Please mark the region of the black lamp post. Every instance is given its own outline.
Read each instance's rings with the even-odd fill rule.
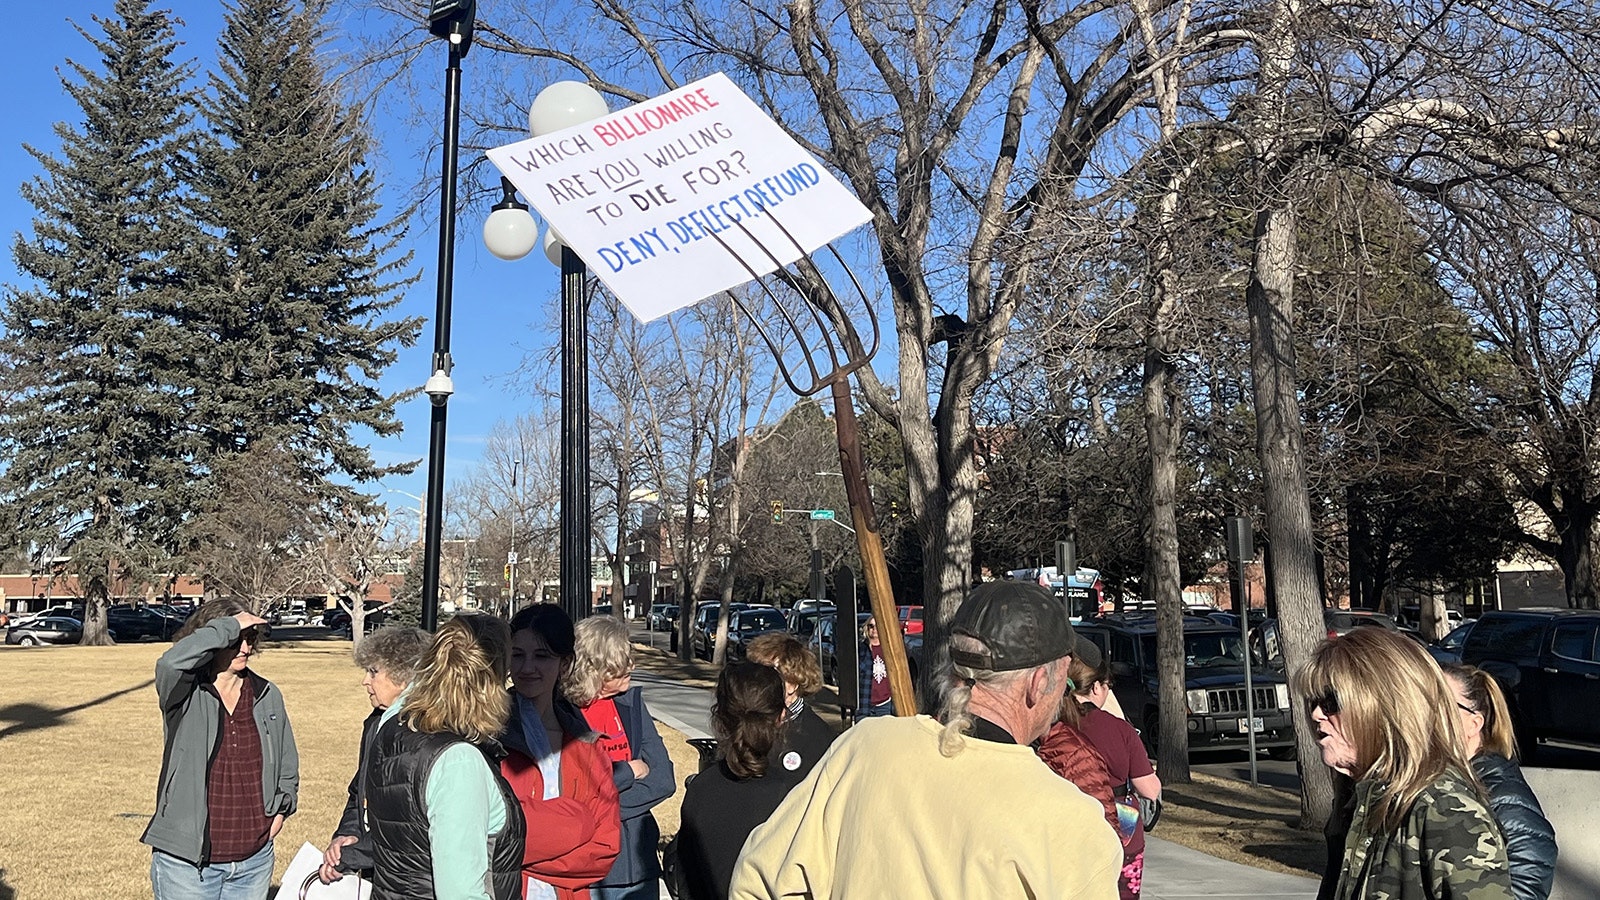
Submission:
[[[421,593],[421,626],[428,631],[436,630],[442,541],[442,513],[445,490],[445,442],[448,397],[454,392],[451,379],[450,328],[453,276],[453,258],[460,107],[460,62],[470,48],[475,17],[475,0],[433,0],[429,15],[429,33],[447,40],[449,52],[446,76],[439,254],[434,349],[430,375],[423,389],[431,401],[429,459],[425,509],[423,574]]]
[[[545,252],[551,262],[560,266],[562,307],[561,328],[561,478],[559,571],[561,607],[577,622],[591,613],[591,514],[589,488],[589,439],[587,357],[588,308],[587,271],[582,259],[551,230],[545,233]],[[550,85],[539,93],[530,108],[529,127],[533,137],[554,133],[607,114],[604,98],[585,82],[565,81]],[[484,240],[491,252],[502,259],[520,259],[534,246],[532,220],[525,206],[516,201],[511,183],[502,178],[504,196],[484,225]]]

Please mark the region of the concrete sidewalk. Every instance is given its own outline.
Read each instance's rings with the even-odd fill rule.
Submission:
[[[1262,898],[1266,900],[1315,900],[1319,882],[1312,878],[1276,873],[1220,859],[1159,838],[1152,834],[1147,837],[1142,895],[1143,900],[1185,900],[1189,898]]]
[[[1315,879],[1271,872],[1219,859],[1151,835],[1148,839],[1142,895],[1146,900],[1186,900],[1190,898],[1262,898],[1266,900],[1314,900],[1318,885]],[[633,676],[653,717],[689,737],[709,737],[709,716],[713,695],[707,689],[686,685],[636,669]]]
[[[691,738],[710,737],[710,711],[712,703],[712,694],[709,690],[684,684],[636,669],[633,674],[633,683],[640,688],[647,708],[652,717]]]

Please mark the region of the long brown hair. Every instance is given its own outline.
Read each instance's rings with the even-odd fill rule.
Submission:
[[[1388,786],[1372,810],[1376,828],[1389,833],[1399,828],[1420,793],[1451,769],[1476,788],[1460,736],[1453,691],[1439,667],[1418,643],[1399,633],[1376,628],[1362,628],[1319,645],[1308,662],[1294,676],[1295,691],[1305,705],[1309,719],[1311,706],[1320,706],[1328,716],[1336,713],[1357,754],[1351,776],[1357,780],[1375,780]]]
[[[1481,734],[1482,749],[1495,753],[1507,759],[1516,759],[1519,754],[1508,704],[1504,694],[1494,678],[1477,667],[1463,664],[1444,665],[1445,674],[1461,685],[1470,705],[1485,719]]]
[[[421,660],[399,716],[414,731],[426,733],[451,733],[476,744],[498,735],[510,715],[510,698],[506,689],[511,633],[504,620],[490,615],[467,613],[457,615],[440,628]]]
[[[724,763],[737,778],[755,778],[766,774],[769,753],[777,739],[785,705],[785,687],[781,676],[774,667],[743,661],[726,666],[718,679],[715,704],[712,710],[712,723],[724,753]]]

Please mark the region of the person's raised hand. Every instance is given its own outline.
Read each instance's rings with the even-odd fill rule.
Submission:
[[[247,611],[236,614],[234,617],[239,623],[241,631],[247,629],[254,627],[262,626],[267,624],[267,620],[250,612]]]

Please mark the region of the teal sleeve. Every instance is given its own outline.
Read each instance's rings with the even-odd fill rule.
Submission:
[[[478,749],[468,743],[459,743],[445,750],[434,763],[425,786],[425,797],[436,900],[493,900],[490,883],[489,838],[505,827],[504,803],[487,762]]]

